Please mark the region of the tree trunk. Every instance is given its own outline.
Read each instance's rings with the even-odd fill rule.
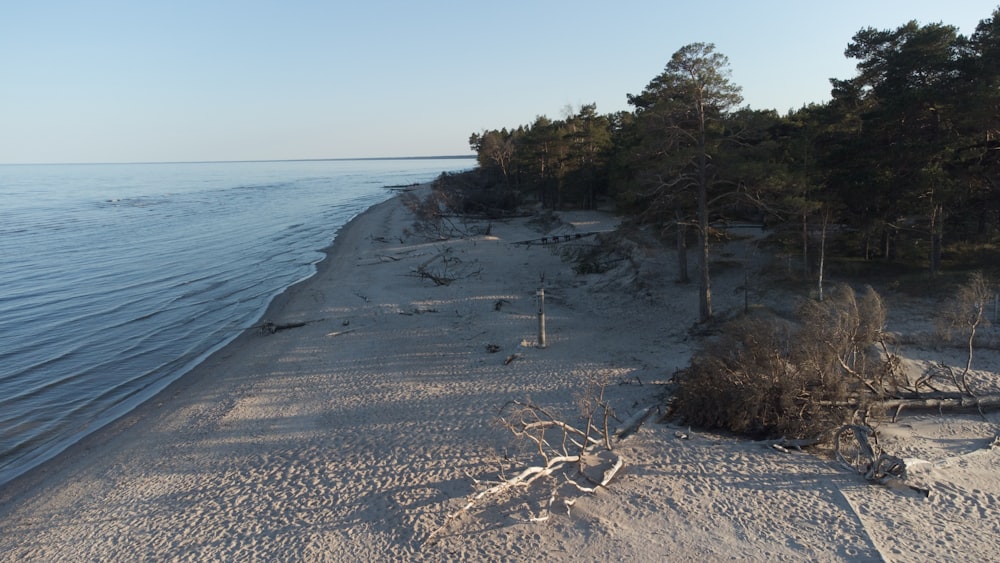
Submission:
[[[702,323],[709,321],[712,317],[710,277],[709,266],[710,252],[708,236],[708,231],[707,210],[703,208],[699,212],[699,243],[700,247],[699,258],[699,318]],[[701,203],[699,207],[704,207]]]
[[[704,107],[699,104],[700,129],[699,134],[698,193],[698,225],[700,250],[699,255],[699,318],[702,323],[709,321],[712,317],[710,278],[709,265],[710,252],[709,245],[709,227],[707,203],[708,196],[707,192],[709,180],[708,176],[705,113]]]
[[[941,248],[943,228],[942,206],[939,204],[933,207],[930,219],[930,234],[931,238],[930,251],[930,271],[931,275],[936,275],[939,271],[941,255]]]
[[[1000,408],[1000,395],[992,394],[976,396],[914,398],[890,399],[875,402],[870,405],[869,410],[879,409],[899,411],[903,409],[935,410],[964,410],[969,409],[990,410]],[[843,401],[819,401],[815,404],[820,406],[849,407],[858,407],[858,401],[854,399]]]
[[[809,273],[808,248],[808,213],[803,210],[802,217],[802,250],[803,272],[807,277]]]
[[[900,409],[904,408],[913,409],[991,409],[1000,408],[1000,395],[985,395],[976,397],[944,398],[910,399],[899,399],[882,401],[874,404],[887,409]]]
[[[891,224],[887,226],[885,254],[885,261],[892,262],[897,259],[898,252],[896,240],[898,233],[898,229],[896,225]]]
[[[823,286],[824,282],[825,254],[825,246],[827,234],[827,230],[830,219],[830,213],[827,209],[822,212],[822,218],[820,244],[820,249],[818,269],[818,299],[822,302],[824,298]]]
[[[688,270],[687,255],[687,234],[681,210],[679,208],[675,210],[677,237],[677,252],[678,268],[677,283],[689,283],[690,279]]]

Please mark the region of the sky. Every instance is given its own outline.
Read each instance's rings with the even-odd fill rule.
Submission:
[[[910,21],[952,24],[967,36],[998,8],[998,0],[841,0],[832,3],[801,0],[720,0],[699,2],[672,0],[505,0],[497,2],[426,0],[242,0],[0,1],[0,163],[145,162],[391,157],[471,154],[467,140],[473,132],[529,124],[540,114],[557,120],[592,102],[601,114],[629,109],[626,94],[639,92],[662,71],[674,52],[692,42],[712,43],[729,58],[732,82],[742,87],[745,106],[783,112],[829,100],[830,78],[853,78],[856,64],[842,54],[855,33],[864,28],[893,29]]]

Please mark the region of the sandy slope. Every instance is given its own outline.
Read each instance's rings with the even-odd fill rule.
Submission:
[[[575,420],[575,399],[592,379],[607,380],[609,398],[622,419],[646,405],[690,355],[689,330],[697,314],[694,287],[673,285],[670,254],[638,248],[642,269],[579,277],[554,249],[583,242],[525,246],[509,243],[541,237],[536,225],[524,220],[493,224],[490,234],[432,243],[409,232],[412,219],[397,198],[370,210],[345,227],[317,275],[278,298],[267,315],[274,323],[309,323],[270,335],[247,333],[142,408],[0,492],[0,560],[314,560],[343,561],[421,559],[588,560],[994,560],[1000,557],[1000,452],[986,448],[1000,426],[998,417],[914,415],[882,428],[887,446],[900,455],[924,459],[912,479],[932,489],[929,499],[911,491],[871,486],[829,460],[803,453],[783,454],[760,443],[696,431],[681,439],[688,429],[650,423],[619,446],[629,468],[608,490],[578,500],[569,514],[561,508],[546,522],[526,523],[523,518],[539,512],[550,491],[545,485],[480,504],[448,524],[429,546],[424,543],[475,490],[469,476],[495,479],[501,466],[509,473],[532,459],[494,420],[500,405],[529,397]],[[596,214],[564,214],[559,234],[611,229],[612,218]],[[716,279],[716,308],[740,307],[741,269]],[[544,273],[547,292],[548,349],[538,349],[535,292]],[[419,265],[458,280],[444,287],[412,274]],[[732,247],[719,253],[737,260],[748,252]],[[978,365],[997,367],[997,356],[983,355]],[[982,382],[996,377],[979,371]]]

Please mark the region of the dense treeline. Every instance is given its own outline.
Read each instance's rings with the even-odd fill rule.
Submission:
[[[633,111],[601,115],[593,104],[559,120],[538,117],[530,125],[473,134],[469,142],[478,155],[479,172],[493,188],[501,187],[524,201],[536,201],[548,208],[587,207],[613,202],[621,211],[675,239],[683,278],[687,278],[685,247],[696,241],[702,320],[712,317],[708,265],[709,242],[724,221],[753,220],[784,233],[807,269],[816,272],[820,252],[836,252],[838,256],[920,265],[936,273],[951,249],[992,249],[1000,232],[1000,8],[966,37],[949,25],[910,22],[894,30],[861,29],[848,44],[844,55],[857,61],[856,77],[832,80],[831,100],[782,115],[741,106],[740,88],[729,79],[728,59],[709,44],[698,43],[682,47],[640,93],[627,95]]]
[[[608,194],[608,165],[615,147],[612,140],[614,117],[597,114],[596,104],[582,106],[579,112],[563,120],[553,121],[545,117],[538,117],[533,124],[512,130],[488,131],[470,136],[470,144],[477,153],[479,165],[494,181],[503,183],[524,194],[531,194],[548,207],[580,206],[591,207],[595,205],[597,198]]]

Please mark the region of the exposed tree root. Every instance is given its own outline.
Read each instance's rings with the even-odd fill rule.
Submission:
[[[512,477],[492,482],[481,481],[469,475],[475,487],[482,489],[468,498],[462,506],[448,515],[442,525],[430,533],[422,546],[432,545],[451,522],[479,504],[519,488],[528,488],[540,480],[550,477],[554,479],[552,490],[544,507],[538,514],[529,513],[528,518],[514,517],[520,521],[539,522],[550,518],[553,508],[561,497],[568,514],[575,500],[569,493],[593,493],[609,484],[621,471],[625,464],[624,460],[612,451],[612,436],[608,421],[615,417],[603,399],[603,386],[598,397],[594,397],[594,406],[585,418],[583,429],[560,420],[546,409],[530,402],[510,401],[500,411],[500,422],[518,438],[532,444],[541,463],[527,467]],[[631,419],[623,431],[619,431],[615,443],[634,431],[653,412],[651,407]]]

